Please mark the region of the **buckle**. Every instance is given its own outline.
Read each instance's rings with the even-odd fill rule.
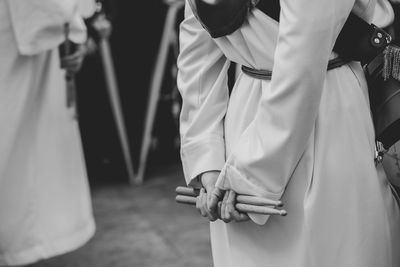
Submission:
[[[371,45],[376,48],[382,48],[386,46],[390,43],[391,43],[393,38],[392,37],[391,35],[382,29],[373,24],[372,25],[374,29],[373,33],[372,33],[370,41],[371,41]]]
[[[384,147],[382,143],[380,141],[376,141],[375,146],[375,164],[379,164],[382,163],[384,155],[387,151]]]

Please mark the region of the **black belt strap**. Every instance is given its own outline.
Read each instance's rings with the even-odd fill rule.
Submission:
[[[272,76],[272,71],[268,70],[259,70],[255,69],[242,65],[241,70],[242,68],[243,73],[244,73],[249,76],[257,79],[266,80],[271,80]],[[339,57],[338,57],[329,61],[327,69],[328,71],[342,66],[350,62]]]

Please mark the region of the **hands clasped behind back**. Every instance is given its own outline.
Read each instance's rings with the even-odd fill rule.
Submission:
[[[215,221],[218,219],[220,219],[227,223],[231,221],[235,221],[237,222],[250,220],[247,214],[238,212],[235,207],[236,201],[236,193],[231,190],[224,191],[216,187],[215,187],[220,171],[209,171],[201,174],[201,182],[203,187],[201,188],[199,196],[197,198],[196,207],[199,211],[202,216],[207,218],[211,221]]]

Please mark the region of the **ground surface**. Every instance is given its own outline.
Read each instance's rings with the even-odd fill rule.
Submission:
[[[175,186],[184,184],[180,166],[174,165],[150,170],[143,186],[130,186],[126,184],[107,184],[99,186],[92,186],[92,192],[94,212],[97,225],[97,230],[95,235],[89,243],[74,252],[32,265],[30,267],[159,267],[207,267],[212,266],[208,227],[208,223],[191,207],[174,203]]]

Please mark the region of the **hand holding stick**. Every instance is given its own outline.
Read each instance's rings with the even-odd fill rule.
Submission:
[[[242,213],[248,213],[270,215],[274,215],[287,216],[287,211],[283,210],[276,209],[276,207],[282,207],[283,205],[281,201],[276,201],[264,198],[254,196],[242,195],[238,195],[236,199],[236,204],[235,206],[238,211]],[[197,197],[200,191],[195,189],[187,187],[179,186],[176,189],[176,202],[178,203],[192,205],[196,205]]]
[[[75,77],[75,73],[79,71],[86,53],[85,45],[81,44],[77,44],[73,42],[69,39],[69,24],[65,22],[64,27],[64,35],[65,39],[63,43],[59,46],[60,62],[60,67],[66,71],[65,77],[66,81],[67,88],[66,95],[66,104],[67,108],[74,108],[74,117],[77,118],[76,99],[77,97],[76,92]]]

